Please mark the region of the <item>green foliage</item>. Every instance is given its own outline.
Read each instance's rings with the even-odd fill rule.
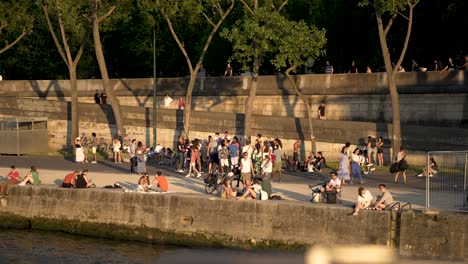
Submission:
[[[34,16],[30,15],[34,7],[33,1],[29,0],[2,0],[0,3],[0,49],[8,45],[16,40],[23,32],[27,33],[31,32],[33,28]]]
[[[314,60],[318,57],[324,55],[325,52],[324,47],[326,44],[325,29],[319,30],[314,26],[310,27],[303,21],[296,22],[294,21],[284,21],[281,25],[283,27],[277,28],[281,33],[281,38],[275,43],[277,48],[276,56],[271,62],[277,69],[294,66],[297,67],[301,66],[310,61]]]
[[[408,6],[408,1],[411,5],[415,5],[421,0],[363,0],[357,5],[362,6],[366,6],[371,5],[374,7],[375,11],[382,15],[383,14],[387,13],[391,15],[397,15],[401,12],[406,11]]]

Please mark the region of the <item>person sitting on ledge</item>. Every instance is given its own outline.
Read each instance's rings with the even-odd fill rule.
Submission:
[[[341,188],[341,181],[338,177],[337,172],[333,171],[331,173],[330,171],[331,177],[331,178],[329,182],[324,185],[321,189],[322,194],[323,193],[328,192],[335,191]]]
[[[66,175],[63,181],[62,186],[64,188],[76,188],[76,178],[80,171],[76,170],[75,171]]]
[[[262,188],[260,184],[259,185],[259,180],[258,178],[254,178],[254,184],[250,183],[247,186],[244,190],[245,190],[243,194],[239,199],[251,198],[254,199],[260,200],[261,198],[261,192]]]
[[[11,166],[10,169],[10,171],[6,178],[7,178],[7,181],[0,184],[0,198],[9,194],[10,186],[13,185],[17,184],[19,181],[19,174],[15,167],[16,166]]]
[[[158,192],[167,192],[168,190],[168,184],[166,179],[165,176],[163,176],[161,171],[157,171],[153,181],[149,188],[150,190]]]
[[[358,190],[358,197],[356,205],[355,203],[354,211],[353,215],[358,215],[359,210],[366,209],[371,205],[373,197],[370,191],[366,190],[362,187],[359,187]]]
[[[149,182],[149,175],[146,171],[139,179],[138,182],[137,191],[140,192],[148,192]]]
[[[379,188],[382,194],[381,196],[378,196],[377,201],[376,203],[372,205],[371,209],[375,210],[379,210],[390,209],[391,207],[394,203],[393,197],[390,192],[386,189],[386,185],[385,184],[381,184],[380,183]]]
[[[31,166],[30,171],[30,173],[26,176],[23,179],[18,185],[23,186],[24,186],[28,183],[34,185],[39,185],[39,174],[35,166]]]
[[[230,177],[226,177],[223,182],[223,193],[222,191],[221,198],[224,199],[231,199],[236,198],[237,194],[237,191],[232,189],[231,184],[232,181]]]
[[[76,180],[75,184],[76,188],[88,188],[95,187],[95,186],[90,179],[87,178],[88,170],[89,169],[85,169],[81,172],[83,173],[78,174]]]

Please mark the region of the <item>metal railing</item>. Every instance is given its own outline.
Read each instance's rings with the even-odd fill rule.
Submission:
[[[435,210],[458,211],[468,212],[468,151],[433,151],[427,153],[426,160],[426,166],[422,174],[422,176],[426,177],[426,210]],[[427,169],[432,166],[434,160],[437,164],[437,168]]]
[[[48,152],[48,122],[47,118],[37,118],[15,117],[9,117],[7,118],[0,118],[0,154],[15,154],[17,155],[38,152]]]

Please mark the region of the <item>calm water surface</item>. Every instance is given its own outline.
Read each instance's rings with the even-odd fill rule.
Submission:
[[[0,263],[108,263],[201,263],[205,264],[218,263],[234,263],[238,264],[263,263],[275,264],[280,263],[294,264],[303,262],[303,255],[298,253],[285,253],[269,251],[253,251],[195,248],[182,247],[116,240],[73,235],[59,232],[19,230],[0,229]]]

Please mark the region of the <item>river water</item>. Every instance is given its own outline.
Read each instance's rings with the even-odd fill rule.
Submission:
[[[175,264],[182,263],[225,264],[232,263],[241,264],[260,263],[277,264],[289,264],[304,263],[303,254],[299,253],[289,253],[270,251],[253,251],[195,248],[174,246],[98,238],[74,235],[58,232],[0,229],[0,263],[65,263],[69,264],[80,263],[152,263]]]

